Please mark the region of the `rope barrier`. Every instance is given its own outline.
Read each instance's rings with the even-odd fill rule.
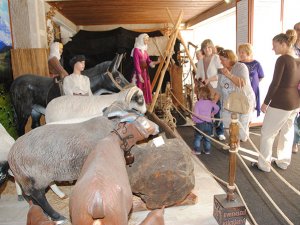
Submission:
[[[249,174],[258,186],[269,200],[274,207],[279,213],[287,222],[289,224],[293,225],[293,224],[289,219],[282,211],[269,195],[256,178],[250,170],[246,163],[244,161],[240,154],[239,155],[238,150],[232,151],[238,154],[237,155]],[[300,192],[288,182],[271,166],[271,169],[279,179],[283,182],[291,189],[297,194],[300,195]],[[178,100],[170,90],[171,94],[178,104],[186,111],[196,117],[200,119],[204,118],[208,118],[208,117],[201,115],[197,115],[189,110],[178,101]],[[247,206],[236,184],[235,183],[236,189],[237,191],[247,209],[249,215],[251,215],[251,219],[253,217]],[[266,161],[248,135],[247,136],[249,141],[252,146],[259,155]],[[193,124],[192,127],[202,134],[214,141],[222,145],[224,145],[224,144],[217,141],[209,136],[205,134],[194,126]],[[220,180],[225,183],[227,183],[226,182],[222,180],[210,172],[213,177],[218,180]],[[179,113],[182,118],[186,120],[185,118],[174,105],[175,110]],[[246,133],[244,128],[238,120],[239,125],[245,133]],[[211,118],[209,119],[216,120],[221,120],[223,119],[219,119]],[[225,186],[228,186],[228,182],[227,185]],[[253,219],[255,222],[254,217]],[[255,224],[257,224],[256,221]]]
[[[283,182],[292,190],[298,195],[300,195],[300,191],[298,190],[293,186],[284,178],[270,165],[272,172],[274,172],[277,177]],[[256,152],[262,157],[265,162],[266,160],[263,155],[261,155],[260,151],[258,149],[249,137],[248,138],[248,139],[250,143]],[[239,123],[240,127],[242,128],[245,133],[245,129],[241,126],[240,121]]]
[[[259,182],[250,170],[240,155],[241,154],[237,154],[237,155],[239,159],[242,163],[249,174],[261,190],[271,203],[280,214],[288,223],[288,224],[293,225],[294,225],[289,219],[282,211],[278,206],[273,200],[267,192]]]
[[[298,195],[300,195],[300,191],[298,190],[294,187],[285,179],[271,166],[271,169],[279,179],[283,182]],[[174,98],[177,102],[178,103],[187,111],[191,113],[198,118],[205,118],[202,115],[198,115],[190,111],[183,106],[174,95],[171,91],[170,92]],[[250,137],[247,135],[248,140],[253,148],[254,148],[257,153],[262,157],[265,162],[266,160],[264,157],[260,152],[252,141]],[[203,132],[196,128],[197,131],[214,141],[220,144],[220,145],[227,146],[222,143],[217,141],[209,136],[203,133]],[[239,125],[245,133],[247,133],[246,132],[244,128],[238,120]],[[221,120],[223,119],[219,119],[217,120]],[[209,117],[205,117],[206,118],[208,118]],[[183,118],[185,119],[184,116]],[[215,118],[210,118],[213,119]],[[193,127],[195,127],[194,125]]]

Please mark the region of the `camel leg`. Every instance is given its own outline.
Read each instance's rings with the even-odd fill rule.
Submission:
[[[64,199],[68,198],[68,197],[65,193],[60,190],[56,184],[52,184],[51,186],[50,184],[50,187],[52,190],[59,198]]]
[[[40,126],[40,121],[42,114],[34,109],[32,109],[31,115],[32,121],[31,128],[33,129]]]
[[[65,217],[61,215],[53,209],[47,200],[45,196],[45,190],[33,190],[30,196],[34,202],[38,204],[44,211],[47,215],[51,217],[54,222],[55,220],[57,224],[60,224],[66,221],[66,219]]]
[[[22,194],[22,190],[19,184],[15,181],[17,196],[18,194],[18,201],[24,201],[24,198]]]
[[[50,184],[50,187],[55,194],[60,198],[62,199],[66,199],[68,196],[58,188],[56,184],[52,184],[51,186]],[[17,196],[18,194],[18,201],[23,201],[24,199],[23,195],[22,194],[22,190],[19,184],[15,181]],[[10,171],[12,170],[9,170],[9,174],[12,176],[13,176],[12,172]]]
[[[21,136],[25,134],[25,127],[28,120],[28,118],[24,119],[26,118],[23,118],[19,120],[18,123],[18,135]]]

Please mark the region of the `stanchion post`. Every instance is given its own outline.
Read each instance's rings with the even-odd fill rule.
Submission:
[[[238,151],[239,145],[239,129],[238,118],[237,113],[231,113],[231,123],[229,127],[229,144],[230,148],[229,153],[229,180],[227,188],[227,194],[215,195],[214,198],[214,207],[213,214],[219,225],[232,224],[239,224],[244,225],[246,222],[246,213],[247,215],[246,209],[239,196],[234,195],[235,189],[236,165],[236,155]]]
[[[229,129],[229,137],[230,141],[229,146],[230,144],[229,155],[229,180],[227,188],[227,200],[230,201],[234,201],[235,199],[234,193],[235,189],[236,166],[236,156],[239,146],[239,128],[237,114],[232,112],[231,117],[231,123]]]

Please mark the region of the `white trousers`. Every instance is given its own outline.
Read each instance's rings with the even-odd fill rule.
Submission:
[[[264,118],[262,127],[261,131],[260,148],[260,152],[261,154],[258,158],[258,166],[262,171],[270,172],[271,168],[272,149],[274,141],[279,132],[278,140],[277,149],[277,158],[276,162],[277,166],[283,169],[287,168],[291,161],[292,149],[293,140],[294,134],[294,130],[293,123],[297,113],[299,112],[299,109],[288,111],[271,107],[268,107],[267,111]]]

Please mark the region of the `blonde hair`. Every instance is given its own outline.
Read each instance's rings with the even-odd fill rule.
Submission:
[[[209,39],[205,39],[201,44],[201,50],[204,51],[204,49],[208,46],[212,46],[214,49],[214,45],[213,42]]]
[[[239,45],[238,49],[239,53],[241,51],[247,52],[245,53],[249,56],[252,56],[253,54],[252,45],[249,43],[246,43]]]
[[[295,30],[291,29],[287,30],[285,34],[283,33],[281,33],[277,35],[273,38],[273,41],[278,42],[281,44],[284,43],[289,47],[292,47],[296,42],[297,38],[297,34]]]
[[[198,88],[198,99],[211,100],[211,92],[209,88],[207,87],[209,86],[202,86]]]
[[[221,50],[219,53],[219,56],[229,59],[231,66],[232,66],[238,61],[238,57],[236,55],[232,50],[226,49],[225,50]]]

